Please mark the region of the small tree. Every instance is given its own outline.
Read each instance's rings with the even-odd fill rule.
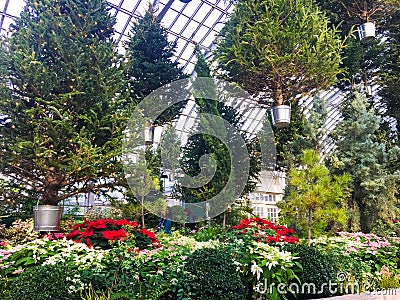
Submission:
[[[81,193],[94,192],[108,192],[119,187],[125,183],[120,162],[122,132],[126,118],[123,107],[123,94],[124,82],[121,71],[118,66],[118,56],[112,39],[114,20],[108,13],[107,2],[102,0],[79,1],[75,0],[58,1],[36,0],[27,0],[25,8],[13,26],[11,36],[2,41],[0,51],[0,129],[2,140],[1,146],[0,171],[21,187],[19,195],[39,199],[44,204],[56,205],[62,200]]]
[[[313,149],[303,150],[302,163],[299,168],[291,170],[288,175],[288,179],[290,188],[286,199],[282,204],[282,209],[281,214],[292,218],[297,216],[306,219],[300,220],[306,223],[308,242],[310,246],[312,230],[317,223],[321,223],[326,225],[330,221],[334,221],[343,226],[346,221],[346,198],[348,186],[351,180],[350,176],[346,174],[338,176],[332,176],[327,168],[320,160],[318,153]]]
[[[313,1],[309,0],[239,0],[231,18],[223,29],[221,35],[221,40],[215,53],[219,68],[228,79],[238,83],[253,95],[261,95],[273,100],[278,106],[287,101],[295,101],[298,95],[329,87],[336,81],[337,74],[341,72],[339,65],[342,59],[341,52],[344,44],[335,28],[330,28],[328,19]]]

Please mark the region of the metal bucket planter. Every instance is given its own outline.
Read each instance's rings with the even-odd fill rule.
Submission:
[[[271,110],[272,122],[275,127],[280,128],[289,126],[290,122],[291,108],[289,105],[278,105],[280,106],[275,106],[271,107]]]
[[[366,22],[366,23],[359,25],[358,30],[360,40],[364,43],[371,41],[375,38],[375,24],[371,22]]]
[[[51,232],[55,232],[60,231],[60,224],[61,218],[63,211],[63,206],[43,205],[37,205],[33,207],[34,215],[34,230],[36,231]]]

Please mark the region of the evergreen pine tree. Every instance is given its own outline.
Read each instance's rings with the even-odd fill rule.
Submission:
[[[230,149],[231,153],[225,144],[215,136],[204,133],[194,135],[190,137],[186,145],[182,148],[183,154],[181,161],[182,170],[188,175],[192,177],[198,176],[201,172],[200,158],[205,155],[210,155],[214,163],[215,172],[212,177],[212,180],[198,188],[194,188],[178,187],[180,196],[184,201],[193,203],[206,201],[219,194],[226,185],[229,180],[236,180],[230,176],[232,165],[231,160],[235,153],[235,149]],[[235,127],[239,133],[242,124],[241,117],[233,108],[213,99],[205,99],[197,96],[195,100],[198,107],[199,114],[210,114],[218,117],[220,122],[226,121]],[[260,148],[257,152],[255,141],[249,139],[243,132],[242,137],[246,143],[247,149],[250,155],[250,163],[249,178],[243,193],[247,193],[254,188],[261,168],[260,160]],[[196,75],[200,77],[211,77],[209,68],[204,58],[197,48],[197,62],[195,68]],[[201,119],[203,132],[207,132],[207,128],[218,129],[224,128],[225,124],[212,124],[206,120]],[[223,130],[219,133],[225,135],[227,139],[232,138],[227,136],[227,132],[222,132]],[[233,201],[236,196],[234,190],[231,196]],[[206,167],[210,168],[211,161]],[[224,206],[224,211],[228,208]]]
[[[221,32],[221,39],[215,52],[215,56],[223,76],[230,80],[238,83],[251,94],[257,96],[261,94],[279,105],[288,101],[295,102],[298,95],[309,93],[316,89],[323,89],[331,86],[336,80],[336,76],[342,71],[340,66],[343,43],[337,30],[329,26],[329,20],[314,2],[309,0],[292,1],[288,0],[244,0],[238,2],[230,19]],[[260,99],[263,103],[266,99]]]
[[[335,222],[338,228],[343,228],[346,222],[346,199],[348,186],[352,178],[348,174],[344,174],[339,176],[332,176],[328,168],[322,163],[318,154],[315,149],[307,149],[303,151],[301,158],[301,164],[299,168],[294,168],[289,171],[288,178],[290,188],[285,201],[279,204],[282,209],[280,214],[283,218],[292,223],[307,236],[309,245],[310,245],[312,232],[317,232],[325,229],[330,222]]]
[[[108,191],[117,188],[123,184],[121,165],[118,158],[121,154],[121,139],[125,121],[122,97],[124,82],[121,70],[117,67],[118,63],[115,45],[112,40],[114,20],[109,14],[106,1],[100,0],[79,1],[75,0],[56,1],[40,0],[27,0],[25,8],[13,26],[11,36],[2,41],[0,51],[0,110],[1,120],[0,127],[2,139],[1,148],[1,173],[23,187],[20,194],[40,200],[43,204],[56,204],[62,200],[80,193]]]
[[[146,13],[133,24],[131,31],[131,36],[127,44],[127,66],[125,72],[126,77],[129,83],[129,87],[131,98],[135,103],[138,103],[152,92],[161,87],[176,80],[186,78],[186,76],[178,65],[178,63],[173,61],[175,44],[168,41],[166,30],[162,27],[160,22],[150,6]],[[179,112],[187,102],[183,101],[172,106],[161,115],[155,123],[158,124],[170,121],[176,117]]]
[[[348,203],[353,216],[359,215],[359,220],[353,218],[350,229],[357,229],[356,224],[359,222],[362,232],[370,232],[380,221],[391,222],[398,212],[399,202],[394,191],[399,176],[398,172],[392,173],[391,164],[399,165],[399,147],[388,150],[385,144],[379,140],[378,135],[381,118],[369,104],[363,93],[353,92],[342,105],[342,112],[343,120],[339,122],[331,134],[335,143],[336,147],[331,155],[333,170],[338,174],[346,171],[352,178],[352,196]]]

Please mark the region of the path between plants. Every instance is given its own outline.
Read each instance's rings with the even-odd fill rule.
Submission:
[[[326,298],[317,298],[313,300],[400,300],[400,289],[395,289],[386,291],[386,295],[385,296],[385,292],[378,293],[372,294],[374,293],[368,294],[363,293],[361,294],[355,294],[339,296]]]

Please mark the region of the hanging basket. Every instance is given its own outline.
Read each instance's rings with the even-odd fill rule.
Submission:
[[[271,111],[272,121],[273,125],[278,128],[281,128],[289,126],[290,122],[291,108],[289,105],[278,105],[280,106],[275,106],[271,107]]]
[[[361,42],[366,43],[371,41],[374,40],[375,36],[375,24],[371,22],[366,22],[366,23],[359,25],[358,29],[359,37]]]
[[[60,231],[60,224],[61,218],[63,211],[63,206],[43,205],[37,205],[33,207],[34,215],[34,230],[36,231],[51,232],[55,232]]]

